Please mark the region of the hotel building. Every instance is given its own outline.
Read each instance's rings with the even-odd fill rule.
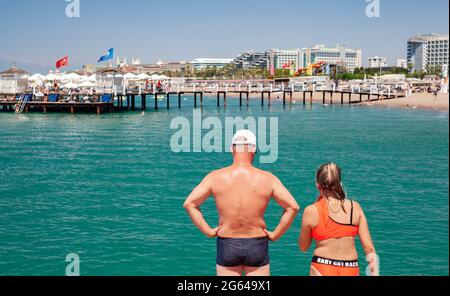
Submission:
[[[249,51],[240,54],[234,59],[233,64],[237,67],[235,68],[243,69],[247,69],[257,67],[261,68],[268,69],[269,65],[269,52],[261,52]]]
[[[268,53],[268,70],[272,69],[282,69],[293,64],[296,66],[294,68],[296,72],[300,67],[301,52],[299,49],[289,50],[272,49]]]
[[[396,67],[401,68],[407,69],[408,67],[408,63],[406,59],[397,59]]]
[[[314,64],[321,62],[334,65],[341,65],[349,71],[353,72],[355,68],[362,67],[362,51],[359,49],[351,49],[342,44],[338,44],[335,48],[330,48],[323,45],[317,45],[311,48],[306,48],[302,50],[301,57],[301,62],[300,64],[302,68],[307,68],[309,65]]]
[[[386,57],[380,57],[376,56],[376,57],[369,58],[369,68],[381,68],[388,67],[388,61]]]
[[[425,34],[415,36],[409,39],[407,43],[407,63],[413,66],[412,71],[418,71],[422,70],[426,71],[428,67],[442,66],[443,68],[447,68],[449,63],[449,34]]]
[[[194,69],[200,70],[205,68],[210,67],[222,68],[233,62],[233,59],[223,58],[198,58],[194,60],[190,62],[190,63]]]

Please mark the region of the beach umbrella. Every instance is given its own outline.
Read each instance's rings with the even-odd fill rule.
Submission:
[[[161,80],[161,76],[157,75],[158,74],[154,74],[150,76],[150,79],[153,80]]]
[[[91,75],[86,78],[86,80],[92,82],[96,82],[97,80],[96,75],[94,74]]]
[[[33,75],[28,78],[28,80],[33,82],[36,81],[40,81],[44,80],[44,76],[38,73],[37,73]]]
[[[32,82],[29,84],[35,87],[39,87],[44,85],[44,82],[41,80],[37,80],[33,81],[29,81]]]
[[[79,80],[81,79],[81,76],[75,73],[72,73],[64,75],[64,78],[67,80],[72,80],[70,81]]]
[[[53,73],[51,73],[47,75],[44,78],[44,80],[49,81],[53,81],[60,80],[60,76]]]
[[[83,82],[79,84],[78,83],[78,87],[84,88],[88,88],[95,87],[98,85],[94,83],[89,81],[84,81],[86,82]]]
[[[135,75],[132,73],[128,73],[124,75],[125,80],[126,79],[131,79],[129,80],[136,79],[136,75]]]
[[[167,76],[163,75],[159,76],[160,78],[160,80],[170,80],[171,78]]]
[[[78,88],[78,84],[71,82],[68,83],[62,86],[62,88],[71,89],[73,89]]]
[[[64,73],[61,77],[60,77],[62,81],[71,81],[73,80],[73,76],[69,74]]]
[[[150,76],[144,73],[139,74],[137,77],[139,80],[146,80],[150,78]]]

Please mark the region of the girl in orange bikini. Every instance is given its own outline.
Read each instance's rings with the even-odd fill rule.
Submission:
[[[369,264],[368,273],[372,275],[378,275],[379,271],[378,261],[366,218],[362,209],[358,203],[347,199],[346,195],[341,182],[341,170],[335,163],[328,163],[319,168],[317,175],[317,187],[320,193],[318,201],[305,209],[299,241],[300,250],[307,252],[311,246],[313,238],[316,242],[316,246],[310,272],[311,276],[360,276],[360,271],[355,241],[358,235],[368,259]]]

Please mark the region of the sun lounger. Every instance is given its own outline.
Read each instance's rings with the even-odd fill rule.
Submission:
[[[57,94],[49,94],[48,97],[48,102],[58,102],[58,99],[59,95]]]
[[[112,99],[112,95],[108,94],[106,94],[102,96],[100,101],[103,103],[111,103]]]

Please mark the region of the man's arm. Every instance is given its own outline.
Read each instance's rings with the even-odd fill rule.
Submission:
[[[271,241],[276,241],[280,239],[286,232],[290,227],[294,221],[296,216],[300,210],[300,207],[294,198],[278,178],[274,177],[273,186],[273,196],[276,202],[285,210],[283,214],[279,224],[276,229],[272,232],[265,230],[268,236]]]
[[[183,206],[185,208],[193,222],[202,233],[211,238],[216,237],[218,232],[221,229],[219,228],[212,229],[205,220],[201,211],[200,206],[208,199],[211,194],[211,177],[209,174],[193,191],[189,196],[185,202]]]

